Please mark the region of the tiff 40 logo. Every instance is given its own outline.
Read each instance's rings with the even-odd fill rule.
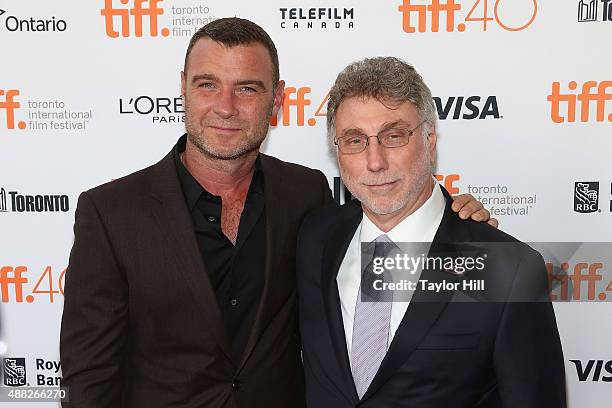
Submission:
[[[148,23],[150,37],[157,37],[160,32],[163,37],[169,37],[170,31],[167,27],[159,30],[158,21],[158,17],[164,14],[164,9],[158,5],[164,0],[120,0],[114,3],[113,0],[104,0],[104,7],[99,13],[104,17],[106,33],[110,38],[117,38],[121,34],[122,37],[130,37],[132,28],[135,37],[143,37],[143,27],[147,21]]]
[[[30,273],[28,267],[24,265],[13,266],[13,265],[0,265],[0,299],[1,303],[25,303],[34,303],[37,299],[37,297],[48,298],[50,303],[54,303],[56,295],[64,296],[64,288],[66,268],[60,271],[59,273],[50,266],[46,266],[42,272],[38,276],[33,288],[30,288],[30,281],[27,276]]]
[[[538,8],[537,0],[497,0],[493,1],[483,0],[403,0],[402,4],[398,6],[398,10],[402,15],[402,28],[405,33],[439,32],[441,29],[446,32],[465,32],[469,24],[480,24],[482,31],[487,31],[490,23],[508,31],[520,31],[529,27],[535,20]],[[464,17],[463,10],[468,10]],[[519,20],[518,24],[515,20]]]
[[[311,92],[311,87],[295,87],[289,86],[284,88],[284,94],[282,107],[279,111],[279,116],[281,116],[281,122],[282,126],[289,126],[293,124],[301,127],[306,124],[311,127],[316,125],[318,117],[325,123],[327,114],[324,108],[329,96],[329,91],[325,96],[320,103],[314,106],[318,106],[312,116],[307,118],[306,107],[311,105],[311,98],[308,96]],[[279,117],[270,117],[270,126],[279,126]]]

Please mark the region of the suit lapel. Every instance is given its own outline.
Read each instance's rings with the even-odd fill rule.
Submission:
[[[192,221],[188,211],[175,166],[173,152],[171,152],[152,168],[151,191],[154,201],[152,208],[154,217],[166,239],[168,250],[174,253],[173,259],[176,263],[177,269],[193,295],[192,300],[200,309],[206,320],[206,324],[223,354],[231,361],[230,344],[224,326],[214,291],[210,283],[196,240]]]
[[[261,167],[264,177],[265,214],[266,218],[266,248],[264,273],[265,277],[264,286],[253,326],[238,370],[244,367],[265,329],[274,316],[275,312],[287,298],[283,295],[288,292],[284,287],[293,281],[285,259],[289,252],[286,248],[292,245],[291,239],[296,240],[290,236],[290,227],[296,228],[295,223],[289,216],[291,209],[291,203],[287,202],[291,197],[292,193],[288,187],[282,173],[275,164],[273,159],[261,154]],[[295,291],[294,284],[290,291]]]
[[[454,294],[451,290],[438,293],[424,293],[419,286],[415,292],[412,300],[398,328],[388,351],[384,358],[376,375],[362,399],[364,400],[374,395],[381,386],[404,364],[435,322]],[[456,250],[452,242],[459,242],[468,238],[458,236],[456,225],[461,222],[450,207],[452,200],[446,190],[442,188],[447,202],[442,220],[431,246],[428,256],[437,256],[441,254],[452,257]],[[444,271],[430,270],[424,270],[421,275],[420,280],[427,280],[431,282],[437,282],[454,280],[454,276]]]
[[[332,343],[340,370],[343,374],[341,390],[350,401],[354,402],[359,401],[352,376],[346,343],[339,293],[336,280],[338,272],[349,245],[362,218],[362,210],[357,202],[353,201],[345,205],[342,221],[332,232],[324,248],[321,269],[321,282],[323,299]]]

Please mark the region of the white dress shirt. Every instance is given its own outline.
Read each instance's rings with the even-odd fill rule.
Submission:
[[[356,303],[360,285],[361,273],[361,243],[367,243],[371,242],[384,233],[363,212],[363,218],[352,239],[339,269],[337,280],[349,360],[351,355],[352,337]],[[403,220],[386,234],[393,242],[432,242],[444,213],[446,201],[436,180],[431,195],[423,205]],[[391,310],[391,316],[388,339],[388,344],[390,344],[401,321],[408,307],[409,302],[393,302]]]

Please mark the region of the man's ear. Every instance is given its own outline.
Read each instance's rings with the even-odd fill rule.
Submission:
[[[431,154],[435,149],[436,149],[437,137],[436,129],[435,128],[431,128],[427,135],[428,145]]]
[[[186,78],[185,72],[183,71],[180,72],[181,76],[181,95],[184,99],[185,94]]]
[[[272,111],[270,116],[274,118],[277,117],[278,112],[282,106],[284,98],[284,94],[285,82],[281,79],[274,90],[274,97]]]
[[[432,161],[431,165],[433,166],[435,162],[436,158],[436,153],[437,135],[435,127],[432,127],[426,137],[428,142],[427,149],[428,147],[429,153],[429,157],[430,157]]]

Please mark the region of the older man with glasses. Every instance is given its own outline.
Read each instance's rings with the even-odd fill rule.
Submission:
[[[331,90],[328,105],[328,134],[334,145],[343,181],[356,200],[317,210],[305,219],[298,238],[297,261],[299,311],[308,406],[315,408],[384,407],[482,407],[565,408],[564,361],[553,309],[547,297],[546,267],[540,255],[526,245],[487,224],[461,220],[452,210],[450,194],[432,178],[437,145],[436,116],[429,88],[412,66],[394,57],[366,59],[349,65],[339,74]],[[395,259],[390,252],[407,243],[424,243],[429,259],[445,253],[445,265],[420,268],[413,277],[411,296],[397,298],[401,291],[384,292],[380,288],[401,287],[391,272]],[[460,288],[462,270],[446,266],[446,257],[463,269],[466,251],[479,246],[473,243],[487,243],[492,252],[474,276],[488,277],[487,291]]]

